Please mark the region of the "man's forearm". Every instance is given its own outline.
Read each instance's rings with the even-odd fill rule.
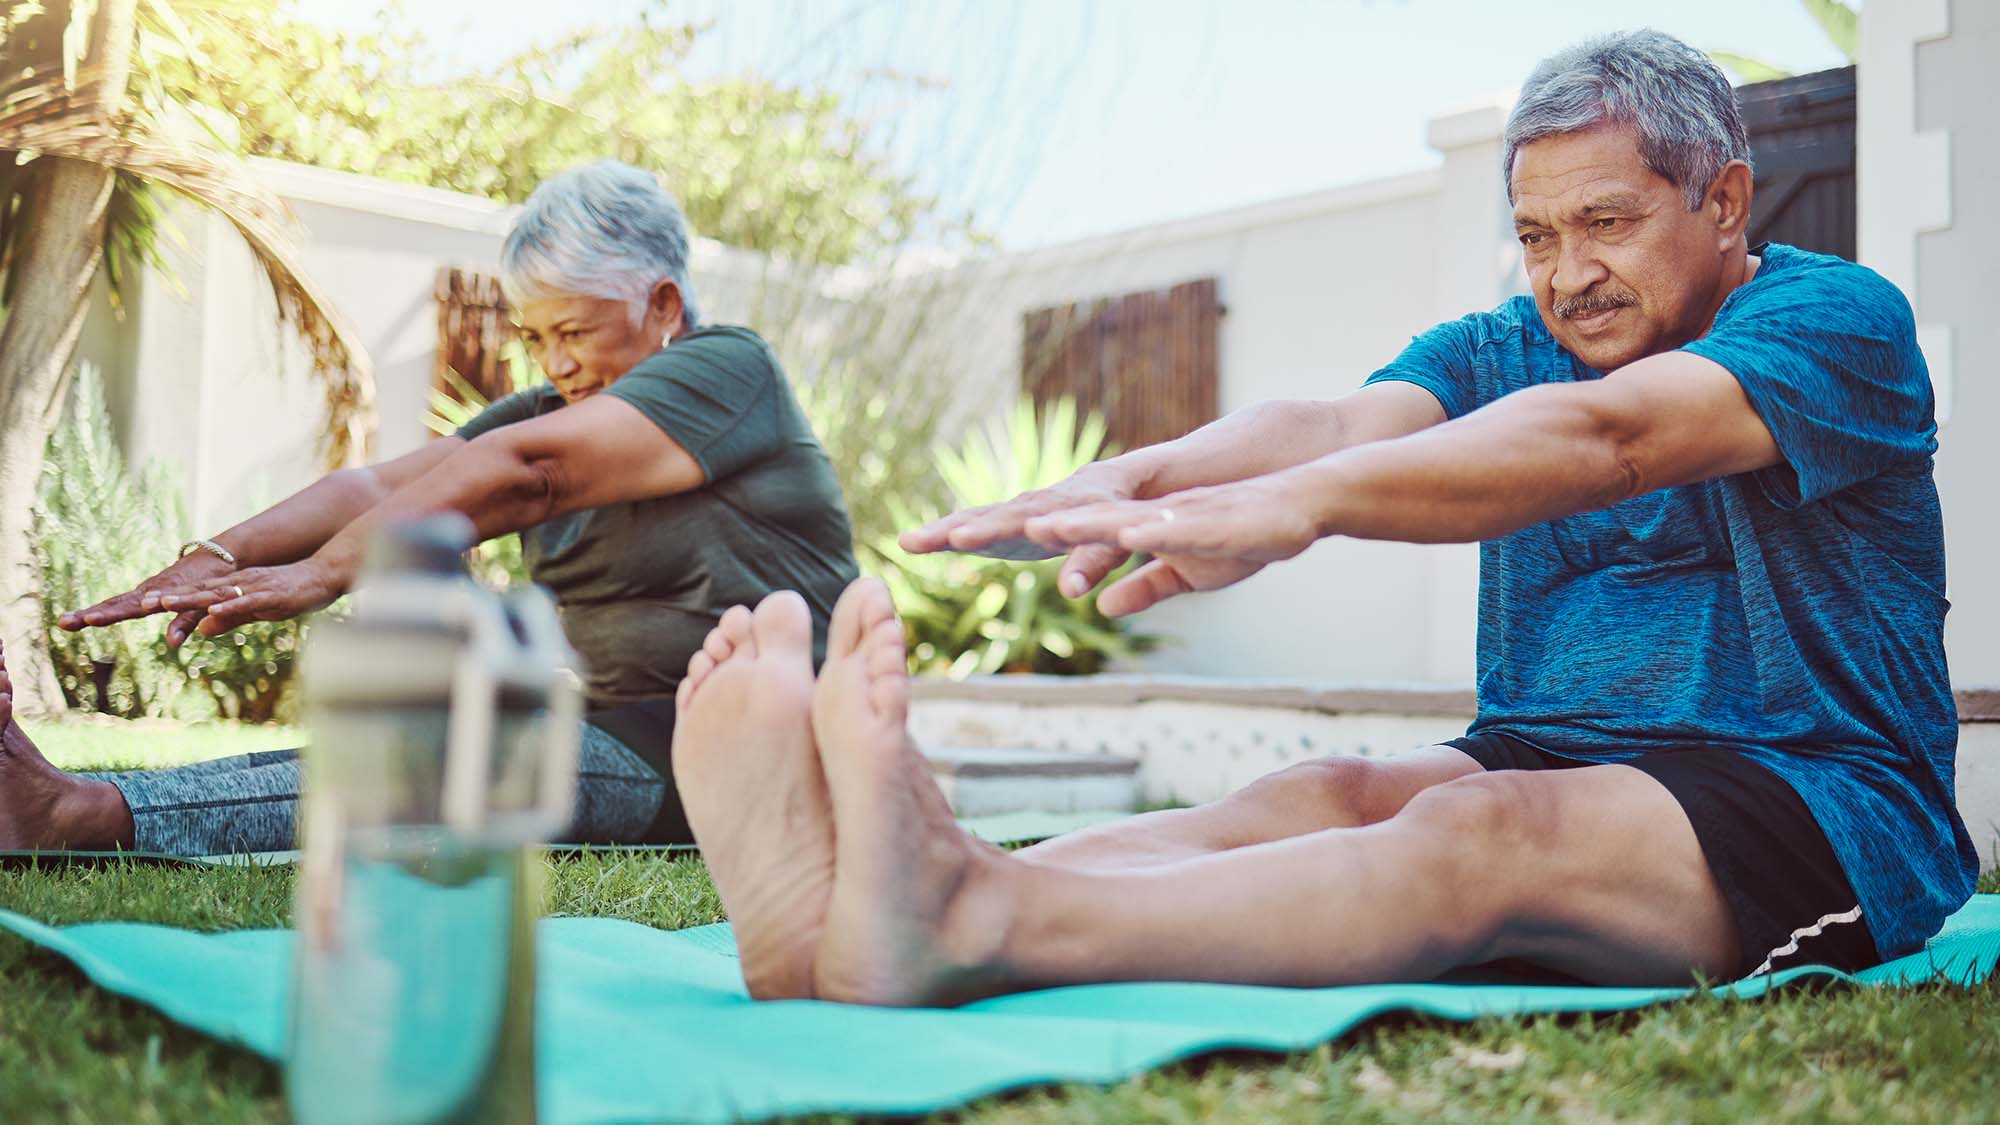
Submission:
[[[1466,417],[1402,438],[1345,450],[1288,471],[1286,475],[1312,509],[1320,535],[1419,542],[1469,542],[1496,538],[1539,522],[1608,506],[1646,489],[1620,442],[1616,422],[1575,386],[1547,386],[1520,391]]]
[[[1139,483],[1139,497],[1155,497],[1189,488],[1226,483],[1271,473],[1309,462],[1346,447],[1348,442],[1336,402],[1294,400],[1262,402],[1234,412],[1179,439],[1136,450],[1111,460],[1107,465],[1128,473]]]

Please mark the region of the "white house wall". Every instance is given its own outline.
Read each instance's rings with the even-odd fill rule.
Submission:
[[[1994,486],[2000,477],[2000,384],[1992,376],[2000,339],[2000,209],[1992,205],[1993,184],[2000,183],[2000,128],[1994,110],[2000,99],[2000,6],[1990,0],[1955,0],[1950,6],[1948,35],[1909,45],[1914,54],[1914,130],[1917,137],[1942,137],[1948,143],[1946,221],[1914,233],[1914,293],[1919,322],[1931,329],[1925,345],[1934,375],[1950,392],[1950,417],[1941,430],[1938,476],[1946,517],[1951,609],[1948,619],[1947,644],[1955,681],[1962,686],[2000,686],[2000,519],[1995,519]]]

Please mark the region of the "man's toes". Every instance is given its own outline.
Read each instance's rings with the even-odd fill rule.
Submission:
[[[881,580],[865,576],[849,584],[836,603],[830,624],[827,656],[829,660],[841,658],[855,651],[862,645],[871,626],[886,613],[893,617],[893,601]]]
[[[761,601],[752,618],[752,631],[760,652],[810,651],[812,640],[812,627],[810,609],[802,596],[793,590],[775,591]]]
[[[866,667],[871,678],[883,676],[898,676],[907,674],[907,654],[905,633],[900,622],[892,618],[878,623],[869,633],[865,649]]]
[[[750,645],[750,650],[744,655],[755,656],[751,611],[744,606],[734,605],[723,613],[716,626],[704,639],[704,650],[718,663],[724,662],[738,651]]]
[[[716,661],[704,650],[699,650],[690,658],[683,683],[697,684],[709,674],[716,665]]]

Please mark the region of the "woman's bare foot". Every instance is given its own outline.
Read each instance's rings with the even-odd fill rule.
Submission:
[[[834,889],[815,963],[815,991],[823,1000],[899,1006],[959,1003],[1005,989],[994,962],[1006,921],[1005,874],[1012,860],[961,831],[906,730],[908,691],[904,634],[886,587],[872,579],[861,579],[845,590],[835,611],[835,634],[858,627],[858,639],[850,645],[831,645],[812,699],[812,725],[833,804],[836,850]]]
[[[673,774],[690,823],[735,932],[747,989],[758,999],[794,999],[812,996],[814,955],[831,888],[834,856],[833,823],[824,779],[812,745],[809,712],[813,688],[811,612],[797,593],[782,592],[769,595],[753,613],[738,606],[726,612],[694,658],[679,692],[672,752]]]
[[[11,683],[0,651],[0,849],[10,850],[106,847],[131,843],[131,818],[122,796],[110,783],[66,773],[50,764],[13,718]]]

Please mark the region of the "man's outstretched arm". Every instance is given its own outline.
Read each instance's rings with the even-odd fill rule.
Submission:
[[[1026,522],[1034,517],[1109,501],[1150,498],[1194,488],[1243,480],[1301,465],[1342,449],[1410,434],[1445,421],[1444,410],[1430,392],[1407,382],[1384,382],[1366,386],[1333,401],[1270,401],[1243,408],[1178,439],[1143,448],[1088,466],[1060,483],[997,504],[958,511],[902,535],[903,548],[918,553],[942,550],[974,551],[1023,536]],[[1060,579],[1063,593],[1079,597],[1125,560],[1126,553],[1110,546],[1090,544],[1073,551]]]
[[[1146,501],[1103,504],[1033,519],[1027,529],[1037,541],[1068,546],[1099,542],[1162,556],[1106,592],[1107,612],[1130,613],[1175,594],[1217,587],[1250,572],[1205,564],[1216,559],[1258,564],[1294,557],[1317,539],[1333,535],[1427,543],[1490,540],[1538,522],[1610,505],[1646,491],[1772,466],[1782,459],[1772,436],[1733,375],[1710,360],[1681,351],[1638,361],[1599,381],[1531,387],[1450,422],[1398,439],[1354,447],[1265,477]]]

